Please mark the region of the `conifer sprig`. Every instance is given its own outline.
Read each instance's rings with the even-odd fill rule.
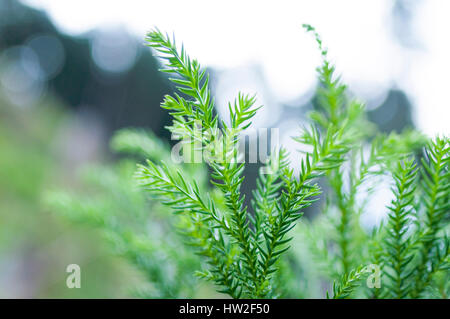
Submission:
[[[174,98],[168,94],[161,106],[170,111],[173,116],[178,117],[186,116],[190,120],[195,119],[201,121],[205,128],[214,128],[217,124],[217,117],[214,113],[214,102],[208,86],[209,81],[209,77],[196,60],[189,57],[186,52],[183,45],[179,53],[174,38],[171,39],[168,34],[164,35],[160,30],[156,29],[147,34],[147,42],[149,46],[155,49],[166,62],[165,64],[166,68],[160,71],[178,76],[169,79],[176,84],[177,88],[180,92],[189,96],[193,100],[186,100],[176,93]],[[188,125],[193,123],[189,121]]]
[[[359,266],[358,268],[352,270],[348,273],[344,273],[344,275],[340,278],[339,282],[333,282],[333,299],[346,299],[350,298],[355,291],[359,286],[361,280],[364,275],[365,270],[363,266]],[[327,298],[329,298],[329,295],[327,291]]]
[[[412,224],[414,201],[414,194],[416,186],[416,180],[417,170],[413,159],[408,159],[399,163],[394,174],[395,187],[393,188],[394,198],[389,207],[388,221],[386,227],[387,233],[384,239],[384,273],[389,279],[388,284],[385,284],[385,290],[390,298],[403,298],[407,296],[411,288],[410,283],[410,278],[414,269],[410,266],[414,255],[411,248],[409,229]]]
[[[174,97],[167,96],[162,104],[163,108],[169,109],[174,117],[174,125],[170,128],[172,132],[182,136],[192,136],[197,121],[203,129],[200,139],[202,149],[206,149],[210,156],[206,159],[212,171],[210,182],[222,192],[225,200],[226,210],[220,217],[216,215],[215,207],[211,204],[207,207],[203,205],[199,195],[194,193],[189,196],[189,192],[181,187],[176,188],[178,192],[184,191],[182,196],[167,202],[170,205],[178,204],[186,210],[196,208],[192,212],[209,214],[221,236],[228,236],[231,244],[237,246],[240,252],[237,256],[236,269],[244,269],[238,273],[241,287],[245,287],[245,293],[250,295],[258,276],[258,257],[256,253],[256,245],[250,241],[251,232],[249,224],[248,208],[244,204],[244,198],[240,192],[240,187],[243,181],[242,173],[245,165],[238,161],[240,155],[238,149],[239,133],[251,124],[250,120],[255,114],[258,108],[254,108],[255,98],[240,93],[233,106],[229,105],[230,117],[229,126],[225,121],[221,121],[221,128],[219,128],[217,116],[213,116],[213,103],[208,86],[208,77],[195,60],[191,60],[183,48],[178,52],[174,41],[157,30],[148,34],[148,43],[167,61],[165,70],[170,73],[174,73],[180,77],[170,79],[177,84],[180,92],[190,97],[189,101],[178,95]],[[172,185],[168,185],[166,180],[166,188],[158,184],[149,184],[155,192],[160,192],[164,196],[170,196],[170,187],[176,187],[175,179],[171,180]],[[157,167],[153,165],[151,172],[157,173],[146,177],[155,178],[161,182],[161,176]],[[187,186],[179,174],[181,186]],[[171,176],[165,170],[166,178]],[[197,205],[193,205],[193,196]]]
[[[425,150],[425,156],[422,160],[422,190],[423,194],[420,199],[424,204],[425,212],[423,218],[423,223],[418,226],[421,228],[419,243],[419,256],[420,260],[415,277],[415,284],[411,296],[415,298],[419,297],[431,279],[431,273],[427,270],[431,267],[433,251],[440,251],[433,248],[440,239],[438,235],[444,224],[450,217],[450,197],[448,193],[450,186],[450,174],[449,170],[450,156],[450,143],[448,137],[440,138],[438,137],[427,146]]]
[[[354,243],[354,228],[357,224],[356,219],[355,195],[357,188],[361,183],[367,173],[367,167],[361,157],[360,176],[353,175],[357,168],[355,155],[360,151],[355,149],[360,145],[370,126],[363,117],[364,105],[355,100],[348,100],[346,86],[336,74],[336,68],[330,61],[328,57],[328,50],[324,47],[322,39],[315,29],[309,25],[302,26],[314,36],[322,57],[322,64],[317,70],[320,85],[317,90],[317,109],[310,114],[311,120],[323,131],[343,137],[345,141],[346,148],[338,154],[333,154],[333,158],[338,159],[341,163],[349,159],[352,172],[348,173],[350,182],[348,193],[344,188],[344,182],[346,173],[339,164],[328,171],[327,178],[334,195],[329,197],[340,213],[337,221],[336,228],[338,234],[336,241],[339,251],[337,256],[340,262],[340,271],[347,273],[354,267],[351,254]]]

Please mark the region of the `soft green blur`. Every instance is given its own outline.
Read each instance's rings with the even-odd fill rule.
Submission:
[[[88,229],[76,227],[46,210],[42,204],[42,194],[49,185],[59,185],[71,183],[70,179],[64,180],[61,176],[69,176],[57,159],[55,148],[56,136],[67,116],[60,105],[48,98],[35,107],[22,109],[8,103],[0,96],[0,281],[0,297],[13,298],[23,297],[27,298],[62,297],[116,297],[125,296],[128,283],[135,276],[126,263],[110,255],[98,233]],[[67,275],[66,265],[77,262],[82,268],[82,289],[68,289],[65,283]]]
[[[147,297],[154,298],[213,297],[218,296],[210,286],[198,282],[194,274],[199,267],[199,259],[191,250],[180,244],[179,237],[175,230],[173,215],[160,203],[147,199],[136,186],[133,177],[137,162],[144,157],[166,156],[170,154],[167,146],[159,142],[155,137],[132,130],[120,132],[112,142],[112,147],[118,151],[127,151],[134,154],[113,160],[102,154],[84,161],[76,161],[63,151],[73,139],[67,132],[73,116],[54,100],[45,98],[39,105],[24,109],[14,106],[1,99],[0,120],[0,297],[13,298],[86,298]],[[66,268],[69,264],[78,264],[81,269],[81,289],[69,289],[66,284],[67,275]],[[141,138],[133,149],[133,138]],[[131,139],[131,143],[122,143]]]

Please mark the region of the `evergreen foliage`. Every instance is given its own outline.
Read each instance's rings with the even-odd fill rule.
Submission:
[[[269,160],[261,170],[248,207],[241,189],[245,167],[239,149],[241,132],[251,126],[251,121],[258,109],[255,96],[239,93],[235,101],[229,103],[229,119],[220,119],[216,113],[208,76],[197,60],[193,59],[169,36],[156,29],[148,33],[147,43],[163,61],[163,71],[169,74],[178,91],[164,98],[161,106],[171,114],[174,123],[167,129],[183,144],[183,155],[202,154],[205,163],[177,164],[171,160],[168,148],[149,133],[130,130],[120,132],[112,142],[113,148],[148,159],[139,163],[135,178],[150,200],[145,203],[131,184],[109,183],[99,178],[114,193],[127,199],[139,197],[133,209],[120,209],[122,204],[113,201],[106,205],[90,207],[84,200],[61,200],[64,196],[59,195],[59,210],[67,212],[70,217],[94,223],[120,242],[124,256],[148,274],[148,280],[157,286],[155,296],[166,297],[182,296],[193,291],[183,289],[192,274],[215,285],[217,291],[235,298],[316,297],[310,287],[325,279],[330,283],[333,298],[396,298],[447,297],[449,293],[449,193],[450,185],[448,137],[437,137],[431,140],[412,130],[386,135],[380,133],[366,118],[364,104],[351,97],[328,56],[328,51],[313,26],[304,25],[306,31],[312,33],[319,47],[323,64],[317,69],[319,81],[315,109],[309,115],[311,125],[294,138],[305,151],[299,163],[290,163],[288,152],[282,147],[273,149]],[[374,191],[388,180],[392,185],[392,201],[385,207],[386,219],[371,229],[363,225],[361,221]],[[138,235],[137,230],[149,213],[153,219],[155,211],[164,212],[162,220],[168,235],[173,228],[177,233],[167,241],[158,238],[158,246],[148,232]],[[157,252],[171,255],[177,269],[175,280],[167,279],[157,258],[148,263],[143,256],[153,256]],[[324,191],[325,204],[316,218],[309,220],[302,219],[303,211],[319,198]],[[376,275],[368,265],[376,265],[381,271],[381,286],[367,287],[365,279]],[[318,287],[315,291],[319,297],[331,297]],[[185,242],[184,248],[177,244],[181,237]],[[297,280],[305,284],[300,287],[292,284]],[[124,228],[132,221],[136,228]]]

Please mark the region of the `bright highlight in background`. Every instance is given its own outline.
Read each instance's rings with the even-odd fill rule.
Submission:
[[[446,92],[448,84],[450,45],[446,39],[450,24],[448,17],[450,10],[450,2],[441,0],[418,1],[409,3],[419,6],[414,12],[418,15],[413,17],[412,31],[420,45],[416,48],[404,48],[391,34],[389,16],[395,1],[385,0],[360,1],[356,0],[337,1],[329,0],[305,1],[241,1],[231,0],[224,3],[208,1],[143,1],[131,0],[124,2],[100,0],[95,1],[81,0],[27,0],[26,3],[46,10],[60,29],[73,34],[82,33],[94,28],[121,25],[141,39],[151,27],[158,26],[161,30],[175,33],[191,55],[197,57],[203,65],[220,70],[229,69],[228,76],[233,76],[232,70],[236,70],[235,77],[240,77],[241,69],[249,64],[261,66],[263,80],[267,91],[260,95],[273,97],[278,102],[287,103],[300,97],[312,89],[316,82],[315,67],[318,63],[318,54],[312,39],[301,30],[301,23],[310,23],[318,29],[330,49],[330,54],[352,91],[365,100],[380,100],[388,88],[397,87],[406,91],[413,103],[415,124],[428,135],[449,134],[450,108]],[[230,99],[233,89],[230,93],[222,92],[223,99]],[[124,53],[133,55],[134,49],[130,48]],[[264,99],[261,103],[267,104],[273,101]],[[96,52],[101,55],[101,43]],[[269,124],[262,121],[259,126]]]

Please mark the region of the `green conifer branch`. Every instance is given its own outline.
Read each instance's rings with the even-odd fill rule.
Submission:
[[[450,174],[449,169],[450,155],[450,146],[449,139],[445,137],[443,138],[437,138],[428,145],[425,152],[426,158],[422,158],[422,188],[423,194],[420,200],[424,203],[425,208],[424,223],[421,230],[419,242],[419,256],[420,260],[415,277],[414,289],[410,295],[414,298],[418,298],[424,290],[429,282],[431,274],[428,270],[432,259],[431,255],[435,244],[438,239],[438,234],[444,222],[450,218],[450,198],[447,191],[450,187]]]
[[[212,170],[211,183],[223,192],[228,212],[220,219],[219,227],[229,235],[240,248],[242,253],[238,258],[244,267],[246,271],[241,274],[242,285],[250,288],[252,280],[255,281],[257,277],[257,263],[256,246],[250,242],[249,220],[244,200],[240,193],[240,187],[243,180],[242,173],[245,165],[238,163],[239,156],[238,147],[239,133],[250,125],[251,118],[255,115],[258,108],[254,108],[255,98],[240,93],[233,107],[229,104],[230,116],[230,126],[222,121],[222,129],[218,128],[217,116],[213,116],[213,103],[208,86],[208,78],[201,69],[197,61],[190,59],[183,48],[178,52],[174,41],[157,30],[149,33],[147,38],[150,46],[156,49],[166,61],[167,72],[177,74],[181,79],[170,79],[176,84],[179,91],[191,97],[191,100],[187,100],[177,94],[175,98],[167,96],[162,106],[170,110],[174,118],[174,125],[169,129],[182,136],[193,136],[196,121],[201,124],[203,130],[200,139],[202,148],[209,151],[210,156],[206,159]],[[173,202],[168,202],[173,206]],[[203,79],[205,83],[201,84]]]
[[[361,280],[365,273],[365,269],[362,265],[357,268],[352,270],[348,273],[344,273],[344,274],[340,279],[338,283],[334,282],[333,285],[333,299],[346,299],[350,298],[353,293],[359,286]],[[329,295],[327,291],[327,299],[329,299]]]
[[[390,279],[388,284],[384,286],[388,289],[387,294],[392,298],[403,298],[407,296],[411,287],[408,280],[411,276],[414,269],[411,266],[411,262],[414,256],[410,247],[410,235],[407,233],[412,223],[414,199],[414,194],[416,186],[416,180],[417,170],[413,159],[409,159],[398,163],[397,169],[394,173],[395,188],[393,190],[395,198],[388,207],[389,211],[387,226],[387,234],[383,241],[385,254],[384,259],[384,274]]]

